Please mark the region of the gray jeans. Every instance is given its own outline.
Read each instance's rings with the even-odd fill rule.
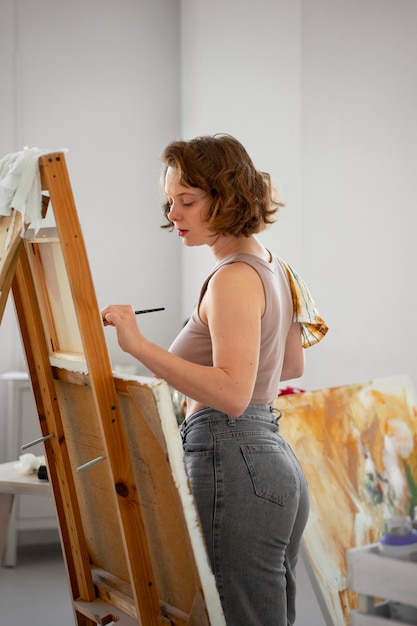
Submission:
[[[187,468],[217,586],[228,626],[288,626],[295,622],[295,570],[301,539],[309,514],[309,501],[306,481],[300,465],[291,449],[279,433],[277,410],[267,405],[250,405],[242,416],[234,418],[212,409],[203,409],[190,416],[180,427]]]

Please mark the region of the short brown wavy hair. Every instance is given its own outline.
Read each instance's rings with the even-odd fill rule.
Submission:
[[[239,141],[227,134],[217,134],[213,136],[203,136],[187,141],[172,141],[163,151],[161,159],[165,166],[162,173],[163,182],[169,166],[179,170],[181,184],[204,190],[212,200],[207,221],[211,230],[216,234],[221,233],[247,237],[260,232],[275,221],[276,214],[282,205],[278,200],[278,194],[273,185],[269,174],[257,170],[247,152]],[[173,224],[168,219],[170,204],[167,199],[162,206],[167,222],[161,228],[173,228]]]

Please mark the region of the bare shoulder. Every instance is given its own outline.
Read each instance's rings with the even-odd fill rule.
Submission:
[[[201,303],[200,314],[203,319],[207,319],[208,309],[212,305],[220,307],[223,311],[228,310],[236,313],[241,312],[243,308],[248,311],[253,309],[262,315],[264,311],[265,303],[265,298],[263,285],[260,277],[256,270],[246,263],[242,262],[234,262],[220,268],[212,277],[207,287],[206,296]]]
[[[261,279],[257,271],[252,266],[247,263],[239,261],[237,261],[223,266],[215,272],[210,281],[212,285],[217,287],[222,286],[228,286],[232,287],[236,282],[254,283],[252,284],[262,283]]]

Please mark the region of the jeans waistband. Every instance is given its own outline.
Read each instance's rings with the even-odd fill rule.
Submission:
[[[235,418],[223,412],[207,407],[199,410],[189,416],[181,425],[181,430],[191,428],[201,423],[225,420],[230,422],[244,420],[252,420],[260,422],[271,423],[277,424],[282,415],[280,410],[270,405],[260,404],[250,404],[240,416]]]

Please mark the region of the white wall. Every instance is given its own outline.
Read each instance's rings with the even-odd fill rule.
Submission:
[[[408,372],[417,386],[415,355],[417,329],[412,320],[417,301],[414,277],[416,263],[414,193],[416,164],[417,56],[417,4],[411,0],[352,0],[348,2],[329,0],[261,0],[255,5],[247,0],[182,0],[182,35],[183,129],[185,136],[226,131],[236,135],[243,142],[259,167],[269,170],[280,187],[286,206],[278,222],[261,239],[298,269],[305,278],[331,330],[324,342],[306,352],[306,373],[301,383],[308,389],[332,386]],[[194,301],[203,269],[192,264],[193,250],[184,250],[184,310]],[[210,267],[210,258],[201,254],[201,266]]]
[[[0,154],[20,149],[24,145],[69,148],[68,162],[100,304],[128,300],[139,306],[168,306],[167,313],[141,320],[146,333],[166,346],[197,299],[199,284],[213,262],[206,251],[183,250],[176,237],[159,230],[158,156],[164,144],[175,137],[218,132],[233,133],[244,143],[259,167],[270,171],[281,190],[286,207],[277,222],[262,238],[265,244],[293,264],[306,279],[322,313],[330,325],[329,335],[320,345],[307,351],[307,370],[302,382],[306,388],[324,387],[407,372],[417,385],[414,351],[416,345],[414,269],[416,262],[414,199],[414,173],[416,169],[416,47],[417,4],[412,0],[260,0],[255,4],[246,0],[121,0],[76,0],[70,4],[62,0],[4,0],[0,6],[0,65],[4,87],[0,101]],[[20,349],[13,327],[14,312],[7,311],[0,333],[0,371],[16,368]],[[110,333],[109,345],[114,362],[126,362]]]
[[[0,155],[19,150],[26,145],[44,148],[68,148],[67,162],[100,307],[112,302],[132,302],[138,309],[166,305],[167,311],[141,320],[143,328],[148,335],[168,347],[181,325],[180,300],[181,289],[180,250],[176,239],[158,228],[162,221],[159,181],[160,165],[159,156],[164,145],[180,132],[178,58],[179,51],[178,2],[171,0],[75,0],[4,0],[0,6],[0,67],[2,78],[2,97],[0,101]],[[24,364],[13,308],[9,305],[0,332],[0,372],[20,367]],[[116,346],[115,332],[107,334],[114,364],[131,362]]]
[[[302,143],[303,219],[306,246],[303,270],[314,289],[314,293],[331,326],[329,337],[318,350],[310,351],[308,381],[313,387],[366,380],[371,378],[408,373],[417,387],[417,370],[415,362],[417,331],[414,318],[417,302],[415,271],[417,266],[415,192],[417,164],[417,131],[416,122],[417,100],[417,3],[412,0],[358,0],[347,2],[318,1],[303,3],[303,90]]]
[[[278,226],[267,232],[263,238],[267,245],[299,267],[302,257],[302,246],[297,245],[302,231],[300,163],[301,134],[301,90],[300,73],[301,51],[301,21],[300,4],[296,1],[259,0],[256,5],[248,0],[210,0],[182,0],[182,41],[181,64],[182,92],[182,128],[185,137],[223,132],[235,135],[246,147],[257,167],[270,172],[281,191],[282,198],[288,207],[280,213]],[[194,303],[203,274],[213,265],[209,252],[183,249],[183,274],[184,280],[183,303],[184,315]],[[200,264],[194,263],[195,254],[200,255]]]

